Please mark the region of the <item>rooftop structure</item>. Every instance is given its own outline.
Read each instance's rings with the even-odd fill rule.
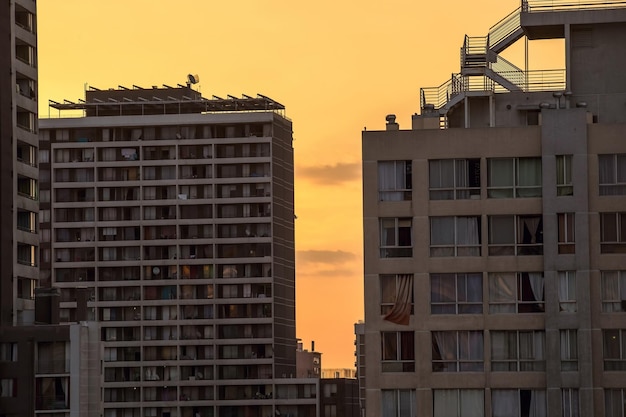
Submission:
[[[626,172],[626,142],[622,140],[626,125],[626,81],[621,73],[626,60],[626,3],[614,1],[523,1],[520,8],[492,28],[485,38],[466,38],[461,51],[461,71],[440,87],[422,90],[421,113],[414,115],[412,129],[403,131],[390,114],[384,131],[363,131],[365,319],[361,335],[364,341],[366,416],[472,417],[477,416],[596,416],[623,417],[626,339],[626,308],[624,303],[626,238],[621,225],[625,220],[626,189],[622,172]],[[566,69],[540,75],[505,64],[499,53],[524,35],[530,40],[564,37]]]

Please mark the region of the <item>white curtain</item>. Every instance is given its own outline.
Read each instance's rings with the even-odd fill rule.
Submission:
[[[492,390],[492,417],[516,417],[520,415],[519,404],[519,395],[517,390]]]
[[[495,273],[489,275],[489,291],[490,313],[515,313],[515,305],[517,298],[517,279],[515,273]]]
[[[577,309],[575,298],[576,294],[575,289],[575,271],[559,271],[559,301],[560,311],[571,312],[575,312]]]
[[[545,366],[542,361],[545,359],[545,333],[539,331],[532,332],[519,332],[519,355],[521,371],[543,371]]]
[[[454,417],[459,415],[459,396],[457,390],[434,390],[434,417]]]
[[[456,238],[458,247],[458,256],[480,256],[480,249],[479,226],[478,217],[456,217]],[[463,246],[467,246],[464,249]]]
[[[458,371],[457,366],[457,345],[456,332],[450,331],[445,332],[433,332],[434,343],[433,356],[433,360],[436,370],[440,372],[454,372]],[[437,352],[439,353],[439,358],[435,357]]]
[[[617,271],[604,271],[602,274],[602,289],[603,311],[606,312],[618,312],[623,311],[622,306],[622,300],[626,300],[626,277],[620,277],[620,273]]]
[[[529,417],[547,417],[546,402],[546,392],[543,390],[532,390],[531,392],[529,412]]]
[[[577,370],[577,333],[575,329],[571,329],[567,330],[560,330],[560,349],[561,369],[567,371],[573,371]]]
[[[396,179],[404,179],[403,164],[392,161],[383,161],[378,164],[379,183],[380,199],[383,201],[399,201],[403,200],[403,192],[394,190],[402,189],[405,187],[398,182],[403,182],[405,181]]]
[[[482,390],[460,390],[460,396],[461,410],[460,417],[484,417],[484,394]]]
[[[518,161],[517,183],[518,187],[524,187],[517,190],[518,197],[541,197],[541,158],[520,158]]]
[[[529,280],[532,290],[535,301],[540,302],[544,300],[544,280],[543,273],[539,272],[529,272],[528,275]]]
[[[382,318],[386,320],[397,324],[408,325],[409,323],[411,312],[413,296],[413,275],[405,274],[395,276],[395,297],[393,306],[389,312]]]

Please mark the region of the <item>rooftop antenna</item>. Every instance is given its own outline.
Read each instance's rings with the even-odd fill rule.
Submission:
[[[187,77],[187,81],[186,83],[188,88],[192,87],[190,86],[199,82],[199,77],[198,75],[188,74]]]

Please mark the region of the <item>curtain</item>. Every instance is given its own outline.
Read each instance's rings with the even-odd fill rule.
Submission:
[[[458,359],[457,354],[457,333],[452,331],[445,332],[433,332],[432,341],[432,345],[433,371],[444,372],[458,372],[457,363]]]
[[[385,161],[378,164],[380,200],[385,201],[399,201],[403,200],[403,192],[394,190],[401,190],[405,188],[404,181],[404,164],[400,161]]]
[[[517,371],[517,363],[511,360],[516,360],[518,356],[517,347],[517,332],[511,331],[493,331],[491,334],[491,346],[492,368],[493,371]]]
[[[522,400],[522,395],[526,392],[530,392],[530,399],[528,417],[546,417],[547,413],[546,406],[546,392],[542,390],[520,390],[520,400]],[[522,409],[525,407],[522,405]]]
[[[543,273],[539,272],[528,272],[528,278],[531,286],[535,301],[540,302],[544,301],[544,280]]]
[[[576,306],[575,295],[575,271],[560,271],[559,274],[559,301],[560,311],[573,312],[577,310]]]
[[[381,390],[381,398],[382,412],[381,417],[398,417],[398,404],[397,400],[398,390]]]
[[[457,390],[442,390],[438,389],[434,391],[434,417],[454,417],[459,415],[459,396]]]
[[[459,365],[460,367],[460,371],[483,371],[483,358],[484,354],[483,335],[482,331],[460,331],[458,334],[458,339],[459,351],[458,358],[462,361]]]
[[[431,217],[431,232],[430,236],[431,242],[431,256],[454,256],[454,251],[453,247],[455,243],[455,217]],[[434,246],[446,246],[444,247],[432,247]]]
[[[544,369],[544,365],[540,362],[545,359],[544,355],[545,347],[545,338],[543,332],[535,331],[537,332],[519,332],[519,348],[520,370],[523,371],[540,371]]]
[[[515,273],[495,273],[490,275],[489,279],[490,313],[515,313],[515,305],[517,298],[517,286],[516,281],[517,281]]]
[[[383,318],[383,319],[397,324],[408,325],[409,323],[411,313],[413,294],[413,276],[406,274],[404,275],[398,275],[395,280],[396,288],[395,302],[391,310]]]
[[[622,417],[623,408],[622,389],[605,389],[605,417]]]
[[[492,417],[506,417],[519,416],[519,399],[517,390],[492,390]]]
[[[488,159],[489,188],[497,188],[489,190],[488,196],[492,198],[506,198],[513,197],[512,192],[514,172],[513,165],[513,159],[509,158]]]
[[[456,217],[456,238],[458,247],[458,256],[480,256],[480,239],[479,222],[478,217]],[[461,246],[474,246],[464,248]]]
[[[541,169],[541,158],[518,158],[517,187],[518,185],[517,194],[518,197],[541,197],[541,178],[542,174]]]
[[[577,370],[577,363],[575,362],[577,358],[577,332],[573,329],[568,330],[560,330],[560,349],[561,369],[566,371],[570,370],[574,371]]]
[[[482,390],[460,390],[461,417],[484,417],[484,394]]]

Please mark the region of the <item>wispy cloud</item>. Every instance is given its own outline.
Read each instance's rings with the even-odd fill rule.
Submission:
[[[360,180],[361,170],[361,164],[357,162],[351,163],[340,163],[333,165],[301,166],[296,168],[296,176],[315,183],[323,185],[338,185],[347,182],[358,180]]]
[[[297,252],[297,260],[300,265],[311,264],[317,264],[336,265],[341,264],[355,260],[358,256],[354,253],[340,250],[333,251],[325,250],[304,250]]]

